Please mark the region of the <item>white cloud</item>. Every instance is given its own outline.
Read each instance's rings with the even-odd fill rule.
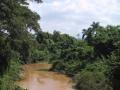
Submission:
[[[30,8],[34,11],[38,12],[41,16],[42,17],[41,22],[41,27],[42,27],[44,31],[51,31],[55,30],[53,29],[60,30],[61,32],[68,33],[75,36],[77,33],[81,33],[83,28],[85,28],[89,26],[93,21],[97,21],[101,22],[102,25],[113,24],[120,24],[120,20],[119,22],[120,16],[120,10],[119,5],[120,7],[120,1],[116,0],[44,0],[44,3],[43,3],[39,5],[35,3],[31,2],[30,3],[29,8]]]

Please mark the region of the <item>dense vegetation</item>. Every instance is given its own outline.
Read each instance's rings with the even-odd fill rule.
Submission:
[[[79,90],[120,90],[120,35],[120,26],[111,26],[109,25],[105,27],[99,25],[99,23],[93,23],[88,29],[84,29],[83,32],[83,37],[80,39],[75,38],[70,36],[66,34],[60,34],[60,32],[56,31],[53,32],[53,34],[46,32],[41,31],[41,29],[38,23],[40,16],[36,13],[28,9],[26,0],[0,0],[0,90],[19,90],[21,89],[14,84],[15,80],[19,79],[18,75],[21,69],[21,64],[34,63],[36,63],[42,61],[46,61],[54,64],[51,70],[53,70],[59,72],[64,73],[72,77],[76,84],[75,87]],[[33,0],[39,2],[43,2],[40,0]],[[34,34],[32,33],[30,32],[34,32]]]
[[[24,64],[30,62],[31,62],[29,58],[31,57],[31,50],[36,46],[32,45],[34,44],[34,42],[32,34],[31,35],[30,31],[34,31],[35,33],[39,31],[40,29],[39,25],[37,21],[40,19],[39,15],[38,15],[30,10],[29,10],[27,6],[27,2],[24,0],[0,0],[0,90],[19,90],[19,88],[13,83],[17,78],[18,80],[18,75],[20,68],[20,64]],[[39,1],[41,0],[37,0],[35,1]],[[33,48],[31,48],[32,46]]]
[[[52,70],[63,73],[67,74],[73,78],[76,84],[76,86],[74,86],[80,90],[119,90],[120,88],[120,84],[119,86],[120,81],[119,77],[120,73],[120,65],[119,67],[120,60],[119,62],[120,56],[119,58],[120,52],[120,46],[119,48],[120,40],[120,26],[111,26],[109,25],[105,27],[100,26],[99,23],[95,23],[95,21],[88,29],[84,29],[83,31],[83,35],[82,39],[77,39],[66,34],[60,34],[60,32],[54,31],[54,33],[52,34],[47,33],[43,32],[42,31],[38,33],[36,39],[39,43],[39,48],[38,50],[43,53],[42,54],[40,53],[39,57],[41,58],[42,56],[42,60],[46,60],[48,59],[50,63],[53,63],[53,67]]]

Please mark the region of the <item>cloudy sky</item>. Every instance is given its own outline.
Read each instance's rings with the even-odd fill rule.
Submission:
[[[80,35],[82,31],[82,29],[89,27],[92,22],[94,21],[99,22],[102,24],[100,25],[105,25],[110,24],[115,25],[120,24],[120,1],[118,0],[43,0],[43,2],[42,4],[38,4],[34,2],[28,2],[30,3],[29,8],[38,13],[41,17],[40,24],[43,31],[54,32],[52,31],[57,30],[61,32],[61,33],[65,33],[69,34],[73,36],[75,36],[79,33]]]

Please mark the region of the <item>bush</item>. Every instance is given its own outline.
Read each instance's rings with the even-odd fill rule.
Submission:
[[[7,69],[4,73],[4,74],[0,76],[0,90],[22,90],[22,89],[18,87],[15,83],[16,80],[20,78],[19,77],[18,75],[20,70],[20,64],[18,55],[14,53],[14,55],[11,59],[9,63],[9,65]]]
[[[84,71],[76,75],[75,80],[75,81],[77,84],[76,83],[76,88],[82,90],[112,90],[111,86],[109,85],[106,78],[104,74],[100,72],[92,72],[88,71]]]
[[[48,57],[48,52],[44,50],[45,51],[35,49],[35,50],[32,51],[32,55],[31,56],[32,62],[35,62],[33,63],[41,61],[46,60],[50,57]]]
[[[109,73],[107,73],[109,69],[109,66],[105,63],[107,62],[102,61],[101,62],[99,58],[99,61],[94,62],[93,64],[89,64],[80,72],[76,75],[75,76],[74,78],[76,83],[77,83],[76,86],[76,88],[79,88],[81,90],[112,90],[110,81],[108,76],[107,74]]]

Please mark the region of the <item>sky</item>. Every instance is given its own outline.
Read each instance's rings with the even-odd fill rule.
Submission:
[[[87,28],[91,25],[93,21],[97,22],[101,22],[99,23],[104,26],[109,25],[119,25],[120,23],[120,0],[43,0],[43,3],[41,4],[36,3],[31,1],[29,1],[29,7],[32,11],[36,12],[41,16],[41,20],[39,22],[42,29],[44,31],[52,33],[55,30],[59,31],[62,33],[66,33],[72,36],[77,36],[77,34],[80,34],[81,37],[82,33],[82,30]]]

